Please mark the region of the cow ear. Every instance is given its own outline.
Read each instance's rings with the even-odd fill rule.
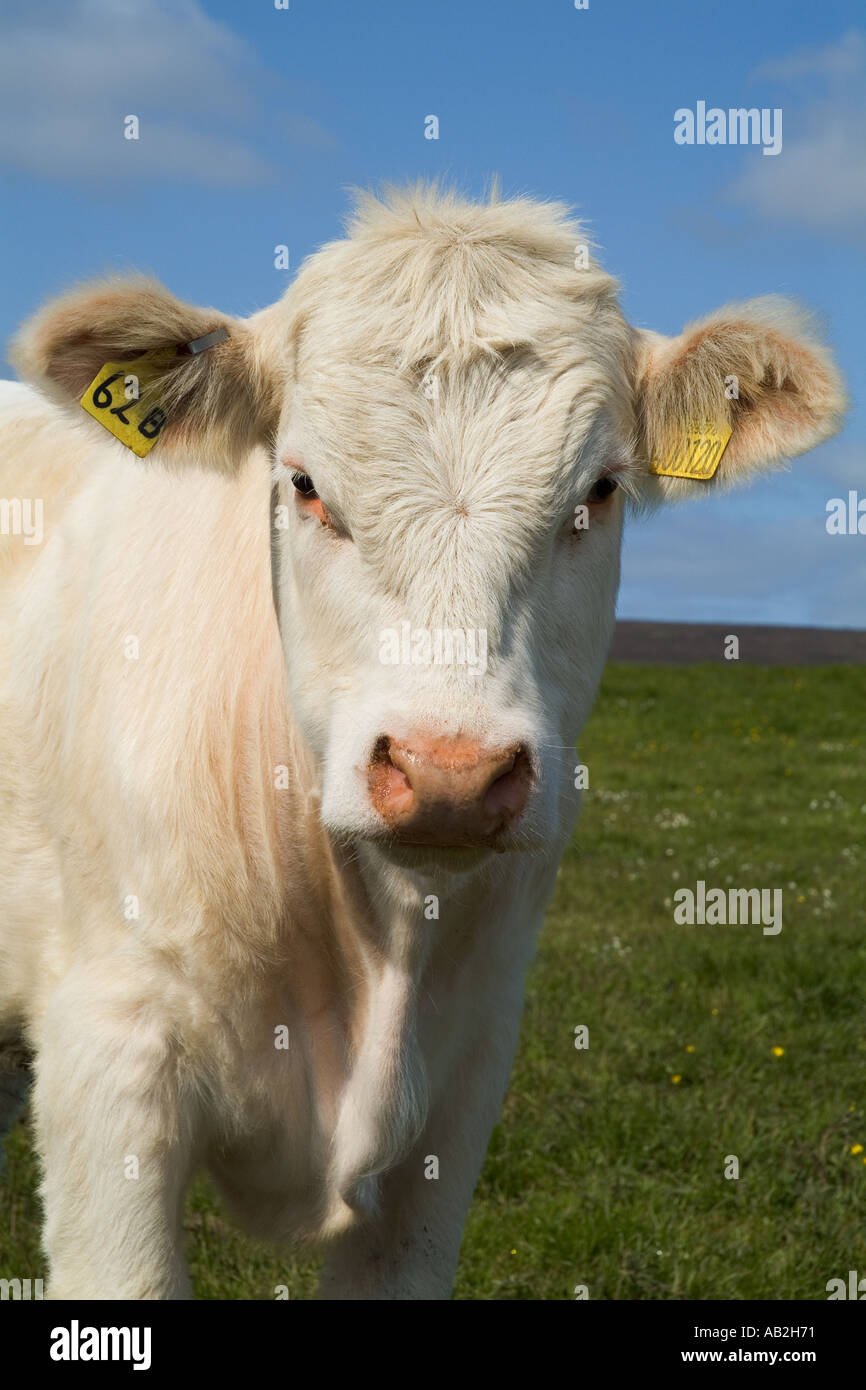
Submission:
[[[168,417],[158,440],[160,454],[191,460],[227,473],[235,470],[253,445],[266,442],[276,429],[279,407],[279,376],[250,325],[214,310],[196,307],[180,301],[157,282],[142,276],[93,283],[53,300],[22,326],[11,345],[10,358],[19,373],[66,407],[74,409],[104,364],[140,360],[143,353],[158,355],[146,390]],[[200,342],[211,334],[222,339],[209,347]],[[86,422],[90,417],[78,407],[78,416]]]
[[[643,488],[647,500],[699,494],[710,487],[739,484],[757,472],[808,450],[838,431],[847,402],[843,381],[827,349],[821,344],[806,314],[785,299],[769,297],[727,306],[687,328],[675,339],[641,331],[638,335],[636,393],[639,455],[646,470]],[[652,462],[670,459],[687,437],[708,424],[723,439],[731,432],[714,476],[708,481],[658,476],[649,469]]]

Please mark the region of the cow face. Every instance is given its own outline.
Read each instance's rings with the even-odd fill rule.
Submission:
[[[349,236],[314,255],[282,301],[243,323],[181,304],[151,282],[102,285],[49,305],[23,332],[16,351],[25,372],[65,399],[79,396],[102,363],[120,354],[198,338],[225,323],[229,339],[197,358],[167,366],[160,390],[170,413],[160,452],[231,470],[259,443],[267,448],[275,490],[275,592],[295,716],[320,769],[323,821],[338,838],[368,841],[405,868],[470,870],[493,852],[560,848],[576,811],[574,744],[597,688],[613,624],[626,502],[650,503],[741,480],[762,466],[809,448],[836,430],[844,402],[839,376],[799,312],[781,301],[730,306],[672,339],[630,329],[617,306],[615,283],[592,261],[582,234],[560,207],[521,200],[480,206],[424,189],[361,203]],[[701,421],[733,432],[712,482],[659,477],[649,469]]]
[[[621,363],[606,372],[602,353],[591,354],[591,326],[623,338],[621,319],[573,313],[566,362],[557,357],[557,341],[509,348],[493,356],[470,345],[432,363],[428,355],[404,366],[377,361],[377,347],[331,339],[326,353],[313,317],[298,353],[296,385],[278,430],[274,471],[281,507],[278,602],[296,713],[323,770],[322,814],[331,831],[378,840],[404,864],[424,864],[433,852],[455,865],[474,862],[491,849],[533,849],[554,838],[574,796],[574,740],[589,711],[612,630],[625,494],[635,489],[630,394],[618,398],[610,383],[625,380]]]

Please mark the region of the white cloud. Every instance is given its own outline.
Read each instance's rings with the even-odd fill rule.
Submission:
[[[802,49],[790,56],[761,65],[752,75],[756,78],[786,82],[805,76],[844,76],[860,72],[866,64],[866,38],[856,30],[850,30],[841,40],[823,47]]]
[[[734,201],[745,203],[768,219],[796,224],[825,233],[840,233],[858,238],[866,236],[866,113],[844,118],[833,112],[817,122],[813,131],[797,142],[785,145],[781,159],[752,166],[731,186],[730,195]]]
[[[786,136],[780,157],[752,165],[727,190],[728,199],[753,210],[767,220],[860,241],[866,239],[866,37],[853,29],[835,44],[798,53],[763,65],[752,76],[766,82],[779,82],[790,91],[780,102],[784,113]],[[808,103],[803,117],[798,120],[800,103]]]
[[[255,185],[276,176],[270,161],[256,149],[254,132],[263,92],[279,93],[278,80],[261,64],[251,45],[203,11],[197,0],[46,0],[4,21],[4,41],[0,56],[0,163],[39,176],[94,183],[181,179],[220,186]],[[309,116],[285,114],[280,123],[289,141],[314,149],[333,148],[333,139]],[[122,122],[130,114],[140,118],[140,140],[125,140]]]

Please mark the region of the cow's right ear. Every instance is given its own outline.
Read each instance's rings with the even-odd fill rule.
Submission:
[[[282,376],[248,324],[214,310],[199,308],[180,301],[157,282],[144,277],[101,280],[52,300],[21,327],[11,346],[10,359],[22,377],[34,383],[62,405],[77,408],[82,421],[89,418],[77,403],[104,364],[140,360],[141,353],[158,354],[147,390],[168,418],[159,436],[159,453],[191,460],[227,473],[235,470],[253,445],[267,442],[277,429]],[[205,350],[189,352],[188,346],[221,329],[229,335]]]
[[[726,306],[671,338],[641,330],[637,337],[637,435],[646,470],[640,484],[645,499],[693,497],[706,489],[734,485],[816,446],[840,430],[847,403],[844,383],[833,359],[802,310],[782,297],[771,296]],[[717,471],[701,476],[702,460],[714,461]],[[698,471],[688,471],[697,458]]]

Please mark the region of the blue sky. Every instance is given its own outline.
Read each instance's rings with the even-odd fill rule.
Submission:
[[[279,297],[303,257],[339,232],[349,187],[441,174],[479,195],[495,171],[506,194],[520,191],[567,201],[586,219],[605,266],[622,281],[624,310],[634,323],[668,333],[726,301],[770,292],[792,295],[819,311],[849,381],[853,407],[844,435],[742,492],[674,508],[628,525],[619,611],[621,617],[866,627],[866,536],[827,536],[825,502],[854,488],[866,497],[866,422],[861,382],[866,234],[866,16],[855,0],[664,0],[592,0],[583,12],[570,0],[366,0],[294,0],[282,11],[266,0],[45,0],[14,14],[4,5],[0,59],[0,175],[3,183],[5,292],[0,310],[3,339],[51,292],[109,268],[150,270],[183,298],[245,315]],[[678,146],[673,139],[675,109],[708,105],[782,108],[783,148],[775,158],[752,146]],[[123,118],[140,118],[140,141],[122,139]],[[274,269],[274,246],[290,247],[291,270]],[[424,118],[439,117],[439,140],[424,139]]]

